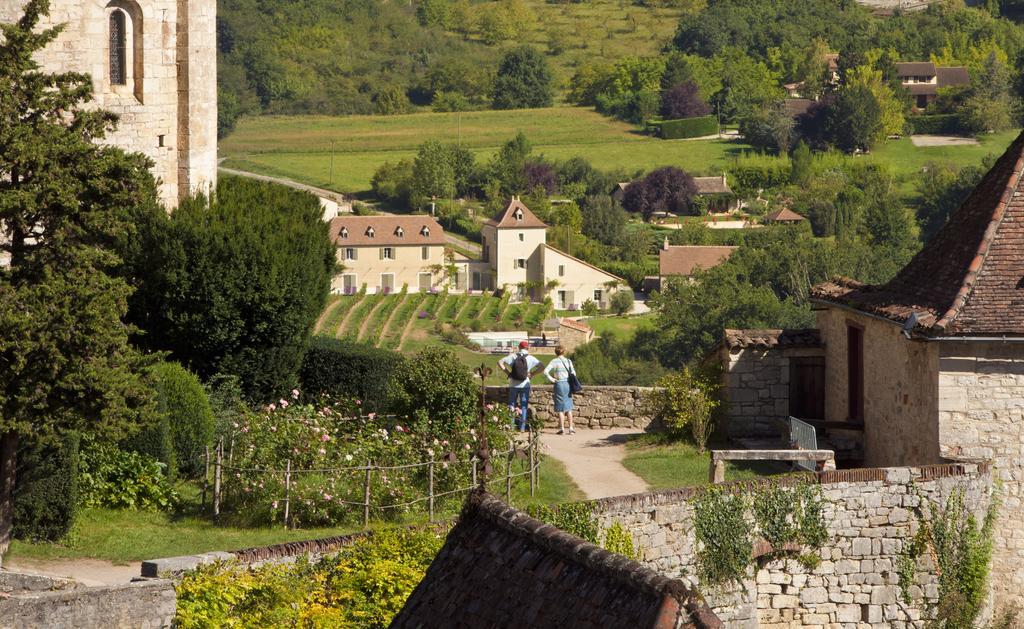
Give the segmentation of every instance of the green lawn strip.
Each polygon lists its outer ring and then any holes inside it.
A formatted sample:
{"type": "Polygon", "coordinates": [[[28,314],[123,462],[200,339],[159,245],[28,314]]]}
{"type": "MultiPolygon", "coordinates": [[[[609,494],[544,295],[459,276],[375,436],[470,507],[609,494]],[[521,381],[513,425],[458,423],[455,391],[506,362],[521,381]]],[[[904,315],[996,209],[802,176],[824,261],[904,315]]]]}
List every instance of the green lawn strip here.
{"type": "Polygon", "coordinates": [[[354,340],[358,339],[359,333],[363,324],[369,315],[376,307],[384,296],[378,293],[373,295],[366,296],[356,307],[352,308],[339,328],[337,338],[350,338],[354,340]]]}
{"type": "MultiPolygon", "coordinates": [[[[654,490],[706,484],[708,480],[710,453],[698,454],[693,446],[680,442],[672,442],[663,434],[640,435],[640,436],[626,443],[627,454],[623,461],[625,467],[642,478],[654,490]]],[[[728,462],[726,473],[727,480],[740,480],[787,471],[784,467],[775,464],[758,462],[754,463],[740,463],[728,462]]]]}
{"type": "Polygon", "coordinates": [[[471,320],[473,320],[481,307],[483,302],[487,298],[476,295],[467,295],[465,303],[455,318],[455,323],[460,327],[468,327],[471,320]]]}
{"type": "Polygon", "coordinates": [[[329,336],[335,335],[340,325],[349,311],[364,297],[358,293],[357,295],[339,297],[335,305],[326,317],[322,318],[322,323],[318,329],[318,333],[329,336]]]}
{"type": "Polygon", "coordinates": [[[499,320],[501,313],[505,306],[506,301],[504,296],[500,298],[492,298],[485,309],[481,314],[481,319],[484,323],[485,328],[491,326],[499,320]]]}
{"type": "Polygon", "coordinates": [[[314,333],[318,333],[323,329],[325,322],[329,320],[335,308],[339,307],[341,304],[341,296],[332,294],[328,296],[325,306],[314,327],[314,333]]]}
{"type": "Polygon", "coordinates": [[[654,328],[654,314],[649,314],[625,317],[613,316],[603,316],[590,318],[585,321],[599,336],[613,334],[618,338],[624,340],[630,340],[639,329],[654,328]]]}
{"type": "Polygon", "coordinates": [[[444,306],[437,315],[437,318],[445,322],[454,323],[458,314],[466,304],[468,296],[464,294],[458,295],[450,295],[444,306]]]}
{"type": "Polygon", "coordinates": [[[531,304],[526,316],[526,325],[529,330],[539,332],[543,326],[543,322],[548,318],[551,311],[548,305],[541,303],[536,304],[531,304]]]}
{"type": "Polygon", "coordinates": [[[502,297],[497,310],[494,316],[492,329],[498,330],[505,329],[506,325],[505,320],[506,315],[510,308],[510,291],[506,291],[502,297]]]}
{"type": "Polygon", "coordinates": [[[429,296],[423,293],[417,293],[408,296],[392,316],[385,330],[383,343],[379,346],[396,351],[400,346],[404,336],[417,316],[420,309],[429,296]]]}
{"type": "Polygon", "coordinates": [[[380,347],[385,338],[386,331],[395,316],[395,312],[408,300],[407,287],[403,287],[402,291],[398,295],[393,298],[385,300],[384,305],[375,313],[373,322],[367,336],[367,341],[372,342],[375,346],[380,347]]]}
{"type": "MultiPolygon", "coordinates": [[[[360,527],[316,528],[291,530],[282,527],[250,528],[216,525],[206,518],[193,515],[176,516],[167,513],[89,508],[81,511],[71,536],[60,543],[32,543],[15,540],[11,545],[9,557],[31,560],[45,560],[91,558],[122,563],[165,557],[189,555],[218,550],[232,550],[341,535],[357,531],[360,527]]],[[[546,456],[540,464],[541,484],[536,496],[530,499],[528,477],[517,479],[513,489],[513,504],[522,507],[532,503],[552,504],[580,500],[585,497],[558,461],[546,456]]],[[[493,483],[492,490],[504,496],[504,477],[493,483]]],[[[454,518],[458,509],[440,515],[454,518]]],[[[408,523],[423,522],[424,517],[411,518],[408,523]]],[[[515,471],[520,471],[521,462],[515,461],[515,471]]],[[[497,476],[505,473],[502,467],[494,472],[497,476]]],[[[381,528],[386,524],[374,524],[372,528],[381,528]]],[[[193,512],[198,505],[188,505],[193,512]]]]}
{"type": "Polygon", "coordinates": [[[515,329],[517,330],[522,328],[525,322],[524,310],[529,304],[519,303],[508,306],[502,317],[502,321],[504,325],[504,329],[510,330],[515,329]]]}
{"type": "Polygon", "coordinates": [[[324,331],[328,335],[332,335],[340,338],[345,327],[348,323],[352,312],[367,299],[364,288],[356,295],[344,300],[332,319],[331,325],[325,325],[324,331]],[[337,321],[335,325],[334,321],[335,317],[337,321]]]}
{"type": "Polygon", "coordinates": [[[376,345],[381,330],[392,309],[399,301],[401,295],[384,295],[379,300],[377,305],[362,321],[357,337],[357,341],[376,345]]]}

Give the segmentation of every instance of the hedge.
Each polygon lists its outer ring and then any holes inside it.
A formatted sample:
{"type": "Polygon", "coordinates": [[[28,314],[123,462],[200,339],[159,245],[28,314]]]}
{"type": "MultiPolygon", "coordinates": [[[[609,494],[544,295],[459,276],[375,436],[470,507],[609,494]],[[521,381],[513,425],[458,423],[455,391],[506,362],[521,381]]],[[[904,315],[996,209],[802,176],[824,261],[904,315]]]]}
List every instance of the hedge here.
{"type": "MultiPolygon", "coordinates": [[[[167,420],[167,430],[174,452],[177,471],[186,476],[195,478],[203,473],[202,457],[204,446],[212,444],[214,436],[214,416],[205,389],[197,376],[177,363],[164,361],[151,368],[154,379],[158,410],[167,420]]],[[[174,470],[169,467],[170,477],[175,478],[174,470]]],[[[170,462],[159,458],[165,463],[170,462]]]]}
{"type": "Polygon", "coordinates": [[[958,114],[923,114],[921,115],[913,115],[908,118],[908,121],[912,127],[914,134],[949,135],[965,134],[958,114]]]}
{"type": "Polygon", "coordinates": [[[43,445],[23,438],[17,453],[16,483],[14,490],[14,538],[35,541],[56,541],[62,538],[71,530],[77,510],[78,499],[79,451],[79,439],[76,433],[68,433],[59,444],[43,445]]]}
{"type": "Polygon", "coordinates": [[[717,134],[719,130],[717,117],[713,115],[673,120],[663,121],[658,125],[660,137],[664,139],[676,139],[700,137],[717,134]]]}
{"type": "Polygon", "coordinates": [[[312,339],[300,371],[300,381],[303,392],[308,395],[328,394],[343,398],[352,397],[365,401],[363,407],[369,410],[380,411],[390,410],[396,398],[402,391],[401,383],[396,380],[404,369],[405,359],[400,353],[328,337],[319,336],[312,339]]]}

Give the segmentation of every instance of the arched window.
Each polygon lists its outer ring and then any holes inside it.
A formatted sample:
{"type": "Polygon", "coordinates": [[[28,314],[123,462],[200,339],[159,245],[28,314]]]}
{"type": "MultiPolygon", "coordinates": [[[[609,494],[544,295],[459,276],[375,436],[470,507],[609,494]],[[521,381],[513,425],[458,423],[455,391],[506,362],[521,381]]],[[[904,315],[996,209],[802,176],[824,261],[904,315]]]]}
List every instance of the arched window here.
{"type": "Polygon", "coordinates": [[[127,81],[126,59],[127,55],[126,44],[127,40],[126,29],[126,17],[124,12],[120,10],[115,10],[110,13],[109,22],[109,50],[110,84],[115,85],[125,85],[127,81]]]}

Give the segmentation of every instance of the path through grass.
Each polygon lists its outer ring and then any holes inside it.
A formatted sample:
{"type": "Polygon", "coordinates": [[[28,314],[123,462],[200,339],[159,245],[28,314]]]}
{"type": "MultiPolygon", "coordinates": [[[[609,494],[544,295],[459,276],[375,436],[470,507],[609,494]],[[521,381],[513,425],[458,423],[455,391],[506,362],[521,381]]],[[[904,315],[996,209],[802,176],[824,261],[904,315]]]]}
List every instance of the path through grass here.
{"type": "MultiPolygon", "coordinates": [[[[655,490],[707,484],[708,480],[710,457],[709,453],[698,454],[694,447],[686,443],[670,441],[665,434],[647,434],[638,436],[627,443],[627,454],[622,463],[625,467],[642,478],[655,490]]],[[[740,480],[787,471],[783,467],[769,463],[728,462],[726,472],[726,480],[740,480]]]]}

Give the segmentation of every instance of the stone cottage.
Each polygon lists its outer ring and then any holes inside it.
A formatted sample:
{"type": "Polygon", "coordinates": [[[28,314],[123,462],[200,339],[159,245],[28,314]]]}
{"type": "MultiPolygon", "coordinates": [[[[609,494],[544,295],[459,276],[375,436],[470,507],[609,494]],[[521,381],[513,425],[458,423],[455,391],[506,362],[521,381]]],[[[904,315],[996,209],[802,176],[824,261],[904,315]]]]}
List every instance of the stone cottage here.
{"type": "MultiPolygon", "coordinates": [[[[997,533],[992,580],[996,604],[1019,599],[1024,588],[1024,537],[1017,532],[1024,515],[1021,498],[1024,479],[1024,189],[1024,134],[1016,139],[934,238],[888,283],[874,287],[841,277],[813,288],[811,295],[817,311],[817,327],[824,359],[822,418],[826,434],[835,428],[863,434],[863,464],[870,467],[925,465],[964,459],[991,461],[1001,484],[1003,505],[997,533]]],[[[770,398],[774,390],[767,380],[750,385],[770,398]]],[[[726,372],[734,366],[726,360],[726,372]]]]}

